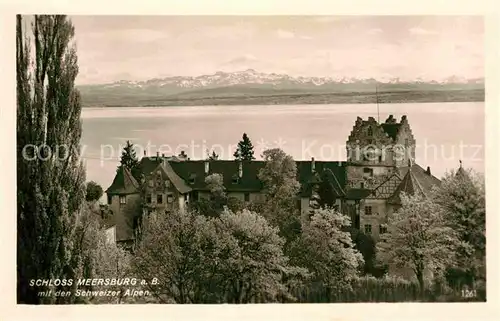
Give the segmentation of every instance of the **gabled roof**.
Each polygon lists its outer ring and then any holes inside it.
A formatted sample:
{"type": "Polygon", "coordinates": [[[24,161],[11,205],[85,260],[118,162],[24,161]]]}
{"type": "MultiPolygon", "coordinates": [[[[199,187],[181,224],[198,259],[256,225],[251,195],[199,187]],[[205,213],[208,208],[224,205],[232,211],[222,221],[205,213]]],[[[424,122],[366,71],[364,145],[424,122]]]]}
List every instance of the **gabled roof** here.
{"type": "MultiPolygon", "coordinates": [[[[424,169],[420,166],[419,165],[414,163],[411,167],[412,172],[418,180],[419,182],[422,186],[425,191],[430,191],[435,185],[439,185],[441,182],[440,180],[431,174],[428,174],[425,169],[424,169]]],[[[398,170],[401,177],[405,176],[407,172],[409,167],[407,166],[405,167],[399,167],[398,170]]]]}
{"type": "Polygon", "coordinates": [[[139,185],[135,178],[132,175],[129,169],[121,165],[118,169],[114,179],[110,187],[106,191],[107,194],[131,194],[138,193],[139,189],[139,185]]]}
{"type": "Polygon", "coordinates": [[[160,162],[155,170],[161,170],[164,174],[174,186],[180,193],[187,193],[191,191],[192,189],[191,187],[187,185],[185,181],[180,177],[177,174],[173,169],[169,162],[164,160],[164,161],[160,162]]]}
{"type": "Polygon", "coordinates": [[[401,204],[401,193],[403,192],[409,195],[421,195],[428,196],[430,192],[434,186],[440,184],[439,180],[433,176],[429,174],[422,168],[418,164],[414,164],[410,167],[400,168],[400,171],[405,172],[404,176],[401,182],[392,195],[388,199],[388,203],[393,204],[401,204]]]}
{"type": "Polygon", "coordinates": [[[330,178],[333,184],[333,188],[338,197],[345,196],[346,176],[346,162],[336,161],[314,161],[314,173],[312,169],[312,161],[296,161],[297,166],[298,178],[297,178],[301,185],[300,195],[305,197],[311,195],[313,185],[321,182],[321,175],[325,172],[331,172],[332,176],[330,178]]]}
{"type": "Polygon", "coordinates": [[[370,198],[385,199],[389,198],[400,184],[402,180],[398,173],[394,172],[384,181],[376,187],[374,188],[370,197],[370,198]]]}

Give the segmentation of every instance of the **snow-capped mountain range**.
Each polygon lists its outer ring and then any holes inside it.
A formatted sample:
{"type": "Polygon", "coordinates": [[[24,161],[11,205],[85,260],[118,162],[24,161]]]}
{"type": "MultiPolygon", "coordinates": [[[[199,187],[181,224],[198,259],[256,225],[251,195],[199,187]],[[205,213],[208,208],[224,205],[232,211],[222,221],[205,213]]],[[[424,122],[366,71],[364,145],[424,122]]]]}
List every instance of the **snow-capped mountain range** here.
{"type": "Polygon", "coordinates": [[[382,93],[399,92],[400,97],[405,92],[421,92],[420,96],[427,97],[427,92],[442,93],[447,91],[484,90],[484,80],[480,78],[474,79],[467,79],[455,76],[440,80],[385,78],[368,78],[364,79],[345,77],[293,77],[285,74],[263,73],[250,69],[244,71],[230,72],[217,72],[213,74],[194,77],[184,76],[175,76],[163,78],[157,78],[144,81],[132,81],[124,80],[106,84],[90,85],[78,85],[85,106],[122,106],[207,104],[213,103],[220,104],[238,104],[244,101],[257,103],[282,103],[290,100],[275,98],[289,96],[304,102],[300,95],[309,97],[307,101],[312,100],[311,96],[316,96],[313,100],[327,102],[334,98],[324,98],[324,95],[346,95],[352,98],[339,98],[341,102],[357,100],[355,93],[360,93],[359,97],[366,97],[376,92],[376,88],[382,93]]]}
{"type": "Polygon", "coordinates": [[[405,79],[393,77],[369,78],[337,77],[307,77],[299,76],[295,77],[284,74],[268,73],[258,72],[252,69],[233,72],[224,72],[220,71],[210,75],[203,75],[195,77],[183,76],[177,76],[162,78],[156,78],[145,81],[131,81],[123,80],[108,84],[96,85],[91,85],[105,88],[124,87],[132,88],[163,87],[176,87],[180,89],[196,89],[245,85],[262,85],[282,87],[295,86],[316,87],[337,84],[434,84],[484,84],[484,78],[475,78],[471,79],[457,76],[451,76],[440,80],[419,78],[411,79],[405,79]]]}

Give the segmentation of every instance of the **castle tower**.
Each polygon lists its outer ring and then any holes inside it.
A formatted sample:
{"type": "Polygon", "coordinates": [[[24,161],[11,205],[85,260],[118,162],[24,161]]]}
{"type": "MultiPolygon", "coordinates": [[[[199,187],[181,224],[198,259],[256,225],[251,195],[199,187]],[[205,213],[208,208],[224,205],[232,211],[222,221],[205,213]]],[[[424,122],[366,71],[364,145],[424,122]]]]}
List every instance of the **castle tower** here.
{"type": "Polygon", "coordinates": [[[404,168],[408,166],[409,160],[413,160],[415,156],[415,141],[406,116],[402,117],[399,123],[391,114],[384,123],[379,123],[372,116],[365,120],[358,117],[349,136],[346,144],[347,148],[347,163],[346,170],[348,194],[346,202],[352,209],[350,214],[356,228],[376,238],[385,231],[383,224],[384,219],[388,212],[387,199],[401,181],[398,168],[404,168]]]}
{"type": "Polygon", "coordinates": [[[370,189],[381,183],[393,173],[395,168],[407,166],[409,160],[414,160],[415,156],[415,147],[416,143],[412,133],[406,116],[402,117],[399,123],[391,114],[384,123],[378,123],[372,116],[365,120],[358,117],[346,143],[347,149],[347,153],[348,171],[347,175],[349,186],[353,188],[363,188],[370,189]]]}

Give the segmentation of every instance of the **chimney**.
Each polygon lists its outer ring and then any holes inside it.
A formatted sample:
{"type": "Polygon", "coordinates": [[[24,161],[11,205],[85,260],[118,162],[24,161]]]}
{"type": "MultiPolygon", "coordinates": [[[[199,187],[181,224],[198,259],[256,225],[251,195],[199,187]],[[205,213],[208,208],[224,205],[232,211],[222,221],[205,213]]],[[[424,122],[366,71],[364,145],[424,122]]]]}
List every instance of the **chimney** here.
{"type": "Polygon", "coordinates": [[[143,153],[144,156],[146,156],[146,150],[144,150],[143,153]]]}
{"type": "Polygon", "coordinates": [[[407,121],[407,116],[405,115],[403,115],[401,119],[401,123],[406,123],[407,121]]]}
{"type": "Polygon", "coordinates": [[[242,161],[239,161],[238,166],[238,175],[240,179],[242,178],[243,174],[243,170],[242,161]]]}
{"type": "Polygon", "coordinates": [[[165,156],[164,152],[163,154],[162,152],[162,158],[166,157],[165,156]]]}
{"type": "Polygon", "coordinates": [[[315,160],[313,156],[311,159],[311,172],[314,173],[315,171],[315,160]]]}
{"type": "Polygon", "coordinates": [[[426,173],[426,174],[430,176],[431,175],[431,171],[429,166],[427,166],[426,173]]]}
{"type": "Polygon", "coordinates": [[[158,150],[156,154],[157,160],[159,159],[159,154],[158,150]]]}
{"type": "Polygon", "coordinates": [[[204,164],[205,170],[205,175],[208,175],[209,171],[209,162],[207,161],[206,160],[204,164]]]}

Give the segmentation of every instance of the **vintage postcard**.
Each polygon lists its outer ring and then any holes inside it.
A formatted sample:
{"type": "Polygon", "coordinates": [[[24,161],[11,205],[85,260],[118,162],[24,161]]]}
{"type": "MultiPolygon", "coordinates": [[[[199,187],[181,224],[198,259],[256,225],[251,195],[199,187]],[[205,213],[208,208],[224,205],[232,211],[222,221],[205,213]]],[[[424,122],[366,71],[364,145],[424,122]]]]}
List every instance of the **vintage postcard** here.
{"type": "Polygon", "coordinates": [[[15,42],[15,163],[7,171],[15,172],[16,261],[15,302],[18,307],[68,305],[122,305],[124,309],[192,305],[197,309],[241,306],[265,309],[310,309],[351,305],[392,306],[411,303],[414,311],[429,303],[459,304],[464,307],[491,304],[486,248],[487,205],[497,193],[487,186],[487,139],[485,15],[346,15],[342,14],[304,15],[176,15],[16,14],[11,17],[15,42]]]}

